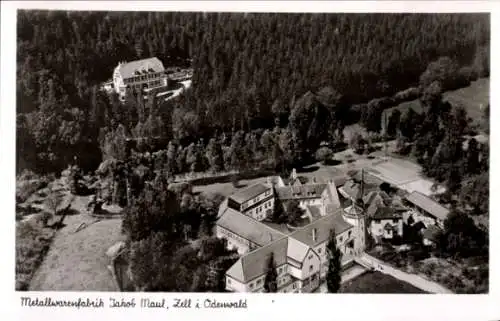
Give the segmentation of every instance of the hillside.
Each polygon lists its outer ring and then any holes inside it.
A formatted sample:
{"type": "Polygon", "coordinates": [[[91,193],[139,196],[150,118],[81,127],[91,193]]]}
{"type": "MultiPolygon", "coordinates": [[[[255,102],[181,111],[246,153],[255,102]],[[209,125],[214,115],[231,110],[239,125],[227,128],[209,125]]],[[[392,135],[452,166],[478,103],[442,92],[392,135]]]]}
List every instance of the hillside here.
{"type": "MultiPolygon", "coordinates": [[[[481,78],[472,82],[469,86],[455,90],[444,92],[443,97],[445,101],[449,101],[454,106],[461,105],[466,109],[468,116],[472,118],[476,123],[484,116],[481,106],[485,107],[489,104],[490,94],[490,78],[481,78]]],[[[395,110],[399,110],[403,115],[411,107],[416,113],[422,113],[423,110],[419,100],[415,98],[415,100],[404,102],[394,107],[386,109],[383,115],[390,115],[395,110]]]]}

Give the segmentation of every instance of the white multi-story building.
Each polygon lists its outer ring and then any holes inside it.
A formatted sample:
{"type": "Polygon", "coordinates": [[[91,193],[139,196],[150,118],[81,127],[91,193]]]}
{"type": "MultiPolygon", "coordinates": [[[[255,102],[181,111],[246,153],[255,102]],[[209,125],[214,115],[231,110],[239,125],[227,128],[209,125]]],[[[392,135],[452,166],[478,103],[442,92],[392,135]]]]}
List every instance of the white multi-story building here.
{"type": "Polygon", "coordinates": [[[274,208],[274,191],[271,185],[265,184],[255,184],[232,195],[228,199],[227,206],[255,219],[255,220],[262,221],[271,214],[274,208]]]}
{"type": "Polygon", "coordinates": [[[162,63],[158,58],[154,57],[145,59],[128,62],[120,62],[116,68],[114,69],[112,82],[114,90],[119,96],[122,101],[124,100],[127,90],[135,90],[141,92],[144,90],[159,87],[167,86],[168,82],[168,76],[162,63]]]}
{"type": "Polygon", "coordinates": [[[319,287],[328,270],[327,244],[333,231],[335,231],[337,246],[343,254],[342,263],[346,264],[352,261],[353,257],[364,250],[365,236],[364,238],[365,227],[363,212],[355,215],[342,209],[334,182],[307,184],[294,179],[287,185],[275,177],[264,184],[257,184],[232,195],[221,206],[215,234],[221,238],[227,238],[229,248],[236,248],[242,257],[226,272],[226,290],[238,292],[264,292],[264,282],[269,258],[272,252],[277,274],[278,292],[313,292],[319,287]],[[309,213],[310,221],[308,225],[288,231],[278,230],[263,220],[272,212],[272,207],[267,209],[265,204],[274,204],[275,198],[285,202],[294,199],[309,213]],[[262,216],[257,208],[263,208],[267,212],[262,216]]]}
{"type": "Polygon", "coordinates": [[[263,292],[264,281],[267,270],[267,263],[270,255],[273,254],[277,275],[278,292],[285,292],[305,293],[315,291],[320,285],[328,270],[328,259],[326,246],[329,240],[331,231],[335,231],[337,246],[343,254],[342,259],[343,265],[352,261],[354,254],[364,247],[358,236],[358,229],[344,220],[343,215],[343,210],[339,209],[335,212],[320,219],[288,235],[282,237],[261,247],[257,247],[244,255],[226,272],[226,289],[235,292],[263,292]]]}

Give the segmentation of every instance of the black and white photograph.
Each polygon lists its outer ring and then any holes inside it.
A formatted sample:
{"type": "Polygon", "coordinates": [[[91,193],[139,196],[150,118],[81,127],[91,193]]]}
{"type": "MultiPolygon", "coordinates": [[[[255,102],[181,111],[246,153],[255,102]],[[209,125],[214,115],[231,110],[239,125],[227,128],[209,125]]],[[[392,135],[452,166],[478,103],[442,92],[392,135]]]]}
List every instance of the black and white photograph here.
{"type": "Polygon", "coordinates": [[[111,10],[16,9],[15,88],[15,106],[1,106],[15,109],[15,225],[15,292],[129,292],[345,294],[489,294],[490,44],[490,12],[321,12],[231,11],[121,10],[119,5],[111,10]]]}

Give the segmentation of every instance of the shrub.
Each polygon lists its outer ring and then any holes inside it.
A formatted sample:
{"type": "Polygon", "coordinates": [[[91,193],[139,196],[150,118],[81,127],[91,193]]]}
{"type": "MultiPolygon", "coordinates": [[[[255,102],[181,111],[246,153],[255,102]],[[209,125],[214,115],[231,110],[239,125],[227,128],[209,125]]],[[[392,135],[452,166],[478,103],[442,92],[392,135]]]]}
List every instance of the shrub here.
{"type": "Polygon", "coordinates": [[[327,164],[332,158],[333,156],[333,152],[330,148],[326,147],[320,147],[316,152],[315,156],[317,161],[319,161],[323,164],[327,164]]]}
{"type": "Polygon", "coordinates": [[[233,187],[238,188],[239,186],[239,179],[238,174],[237,176],[236,174],[231,176],[231,182],[233,187]]]}

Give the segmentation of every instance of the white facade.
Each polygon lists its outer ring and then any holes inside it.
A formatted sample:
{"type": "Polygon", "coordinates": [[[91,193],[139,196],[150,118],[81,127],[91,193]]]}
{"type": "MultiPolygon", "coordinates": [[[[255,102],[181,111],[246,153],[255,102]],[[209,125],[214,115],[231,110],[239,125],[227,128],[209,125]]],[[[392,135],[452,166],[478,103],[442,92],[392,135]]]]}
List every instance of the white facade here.
{"type": "Polygon", "coordinates": [[[370,234],[376,237],[380,237],[388,239],[392,239],[396,236],[403,236],[403,220],[396,218],[392,219],[386,218],[388,219],[372,219],[370,226],[370,234]],[[394,228],[390,230],[385,228],[387,224],[394,228]]]}
{"type": "Polygon", "coordinates": [[[168,77],[161,62],[156,58],[152,58],[141,60],[126,63],[122,62],[114,69],[112,82],[115,91],[119,96],[122,101],[125,99],[126,90],[135,90],[141,92],[145,89],[149,89],[158,87],[167,86],[168,82],[168,77]]]}
{"type": "Polygon", "coordinates": [[[252,208],[248,210],[243,211],[244,214],[250,216],[259,221],[262,221],[272,213],[274,209],[274,198],[270,198],[270,199],[257,206],[252,208]]]}

